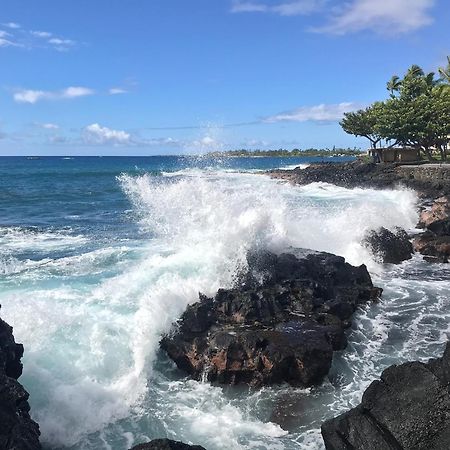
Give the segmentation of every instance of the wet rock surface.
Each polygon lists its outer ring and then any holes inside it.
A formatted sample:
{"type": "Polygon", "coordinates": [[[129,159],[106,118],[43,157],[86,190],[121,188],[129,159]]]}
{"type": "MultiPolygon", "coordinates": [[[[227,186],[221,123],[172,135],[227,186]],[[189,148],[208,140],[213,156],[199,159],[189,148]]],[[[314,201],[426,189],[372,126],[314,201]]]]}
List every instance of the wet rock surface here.
{"type": "Polygon", "coordinates": [[[7,323],[0,319],[0,450],[32,450],[41,448],[39,441],[39,427],[30,417],[29,412],[30,408],[28,402],[29,395],[23,387],[17,380],[22,373],[22,369],[21,358],[24,350],[22,345],[15,342],[12,332],[12,328],[7,323]]]}
{"type": "Polygon", "coordinates": [[[404,449],[427,450],[444,450],[450,448],[450,343],[448,343],[442,358],[430,360],[427,364],[411,362],[397,366],[391,366],[382,373],[381,380],[373,381],[363,395],[361,405],[335,418],[325,422],[322,426],[322,434],[327,450],[400,450],[404,449]]]}
{"type": "Polygon", "coordinates": [[[205,450],[203,446],[193,445],[193,446],[177,441],[166,439],[155,439],[148,443],[138,445],[129,450],[205,450]]]}
{"type": "Polygon", "coordinates": [[[374,287],[365,266],[354,267],[346,263],[344,258],[325,253],[311,253],[307,251],[291,250],[280,255],[266,253],[248,256],[250,270],[241,281],[240,287],[218,291],[213,299],[200,295],[200,301],[188,307],[173,334],[164,337],[161,342],[162,347],[180,368],[195,378],[228,384],[243,383],[256,386],[287,382],[293,385],[307,386],[320,382],[330,369],[333,351],[346,348],[345,328],[350,326],[351,316],[358,306],[378,298],[382,290],[374,287]]]}
{"type": "Polygon", "coordinates": [[[372,231],[368,233],[363,242],[365,246],[369,248],[375,255],[380,258],[381,262],[386,263],[398,264],[406,260],[411,259],[414,251],[406,231],[398,227],[391,231],[383,227],[381,229],[372,231]]]}
{"type": "Polygon", "coordinates": [[[315,182],[325,182],[349,188],[359,187],[366,188],[396,188],[400,185],[415,189],[424,197],[436,198],[450,192],[450,164],[442,164],[404,165],[397,163],[375,164],[358,160],[348,163],[327,163],[313,164],[304,169],[297,168],[293,170],[276,169],[268,172],[271,177],[286,180],[296,184],[307,184],[315,182]]]}
{"type": "Polygon", "coordinates": [[[439,198],[432,204],[431,209],[426,210],[421,213],[419,225],[425,228],[425,232],[419,235],[414,239],[413,244],[415,250],[423,255],[429,262],[436,262],[447,263],[450,258],[450,196],[444,196],[439,198]]]}

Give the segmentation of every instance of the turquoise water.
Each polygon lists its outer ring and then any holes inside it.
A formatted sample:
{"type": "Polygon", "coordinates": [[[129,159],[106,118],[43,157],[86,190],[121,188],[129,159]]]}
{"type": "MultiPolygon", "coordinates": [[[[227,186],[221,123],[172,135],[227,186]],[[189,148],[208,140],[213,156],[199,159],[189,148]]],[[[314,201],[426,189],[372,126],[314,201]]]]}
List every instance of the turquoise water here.
{"type": "Polygon", "coordinates": [[[398,267],[383,267],[359,243],[368,228],[401,226],[411,231],[417,221],[417,198],[413,191],[345,189],[322,183],[296,187],[261,176],[260,171],[280,167],[309,164],[314,158],[246,158],[212,159],[188,157],[112,158],[46,158],[29,160],[13,157],[0,159],[0,299],[2,317],[14,326],[16,340],[25,344],[23,383],[31,394],[32,416],[40,423],[44,448],[99,449],[121,450],[153,438],[165,436],[202,445],[209,449],[321,449],[322,445],[318,429],[321,421],[359,402],[362,391],[387,365],[413,358],[425,359],[441,352],[449,331],[449,269],[442,265],[428,266],[417,257],[398,267]],[[375,282],[386,289],[383,302],[360,311],[349,334],[349,347],[336,355],[329,378],[320,387],[304,390],[282,386],[255,391],[244,388],[225,388],[187,380],[159,350],[159,338],[201,291],[207,294],[231,285],[235,271],[244,266],[246,251],[255,247],[279,250],[289,245],[333,252],[344,256],[353,264],[367,263],[375,282]]]}

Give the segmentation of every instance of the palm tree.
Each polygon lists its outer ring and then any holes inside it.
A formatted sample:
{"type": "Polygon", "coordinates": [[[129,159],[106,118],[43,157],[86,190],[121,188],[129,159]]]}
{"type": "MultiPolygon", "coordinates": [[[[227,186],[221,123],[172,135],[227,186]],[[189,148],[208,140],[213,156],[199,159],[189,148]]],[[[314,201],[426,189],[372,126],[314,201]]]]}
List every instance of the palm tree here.
{"type": "Polygon", "coordinates": [[[419,66],[415,64],[413,64],[408,70],[406,76],[410,75],[413,77],[421,77],[425,75],[423,69],[419,66]]]}
{"type": "Polygon", "coordinates": [[[387,83],[387,88],[391,95],[391,97],[394,97],[395,95],[394,93],[399,91],[399,90],[401,86],[401,82],[400,78],[396,75],[394,75],[387,83]]]}
{"type": "Polygon", "coordinates": [[[447,67],[442,67],[438,69],[441,80],[450,83],[450,56],[447,56],[447,67]]]}

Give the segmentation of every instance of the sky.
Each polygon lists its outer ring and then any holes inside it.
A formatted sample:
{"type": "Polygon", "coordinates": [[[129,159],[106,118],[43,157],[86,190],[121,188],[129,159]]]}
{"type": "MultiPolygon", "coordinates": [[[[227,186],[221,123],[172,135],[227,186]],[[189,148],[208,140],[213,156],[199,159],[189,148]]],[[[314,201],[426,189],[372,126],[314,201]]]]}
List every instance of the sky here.
{"type": "Polygon", "coordinates": [[[157,155],[194,153],[243,148],[249,149],[367,147],[367,142],[344,133],[338,124],[343,114],[387,97],[386,82],[393,74],[402,75],[411,64],[419,64],[427,71],[435,71],[446,63],[446,55],[450,55],[450,0],[64,0],[0,0],[0,155],[157,155]]]}

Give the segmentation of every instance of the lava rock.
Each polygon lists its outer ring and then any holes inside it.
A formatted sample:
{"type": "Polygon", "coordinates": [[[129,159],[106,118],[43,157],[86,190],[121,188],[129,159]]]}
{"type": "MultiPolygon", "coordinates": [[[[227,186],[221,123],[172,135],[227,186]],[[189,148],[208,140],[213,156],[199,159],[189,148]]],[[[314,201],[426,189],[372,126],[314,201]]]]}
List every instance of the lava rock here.
{"type": "Polygon", "coordinates": [[[325,253],[313,253],[301,249],[278,255],[265,252],[260,258],[249,254],[249,270],[241,286],[231,289],[220,289],[213,299],[200,295],[200,301],[188,307],[172,334],[162,337],[161,346],[175,362],[178,367],[190,374],[193,378],[228,384],[243,383],[256,386],[286,382],[294,385],[309,386],[320,382],[330,369],[333,351],[346,348],[345,328],[351,326],[350,318],[358,306],[378,298],[382,290],[374,287],[365,266],[354,267],[345,262],[344,258],[325,253]]]}
{"type": "Polygon", "coordinates": [[[432,226],[435,222],[446,221],[450,218],[450,198],[447,196],[442,196],[434,201],[431,207],[431,209],[423,211],[420,216],[419,226],[430,229],[429,227],[432,226]]]}
{"type": "Polygon", "coordinates": [[[431,262],[448,263],[450,256],[450,235],[443,236],[437,235],[429,230],[416,237],[413,241],[414,250],[422,254],[427,261],[431,262]]]}
{"type": "Polygon", "coordinates": [[[411,362],[397,366],[391,366],[382,373],[381,380],[372,382],[363,395],[361,404],[349,411],[324,423],[321,428],[326,450],[400,450],[404,449],[425,450],[442,450],[450,448],[450,343],[448,343],[442,358],[430,360],[427,364],[411,362]]]}
{"type": "Polygon", "coordinates": [[[383,263],[387,263],[398,264],[404,261],[412,258],[413,251],[413,247],[405,230],[396,226],[393,232],[383,227],[376,231],[370,231],[363,241],[363,242],[377,257],[378,255],[383,263]]]}
{"type": "Polygon", "coordinates": [[[436,198],[450,192],[450,167],[446,164],[427,164],[407,165],[400,163],[385,163],[378,164],[365,162],[360,159],[347,163],[325,163],[311,164],[308,168],[288,170],[278,169],[272,170],[267,173],[271,177],[288,181],[295,184],[305,185],[315,182],[325,182],[349,188],[359,187],[363,188],[394,189],[401,185],[414,189],[423,197],[430,198],[436,198]]]}
{"type": "Polygon", "coordinates": [[[204,447],[196,445],[192,446],[181,442],[167,439],[155,439],[148,443],[138,445],[129,450],[206,450],[204,447]]]}
{"type": "Polygon", "coordinates": [[[15,343],[11,328],[7,323],[0,319],[0,450],[31,450],[40,449],[39,436],[40,434],[38,425],[32,420],[29,414],[30,408],[28,402],[29,394],[17,380],[20,376],[22,372],[21,358],[23,354],[23,345],[15,343]]]}
{"type": "Polygon", "coordinates": [[[434,201],[430,209],[421,213],[419,225],[426,228],[425,232],[419,235],[414,239],[413,244],[415,250],[423,255],[426,260],[430,262],[436,262],[447,263],[450,258],[450,200],[448,196],[443,196],[434,201]]]}

